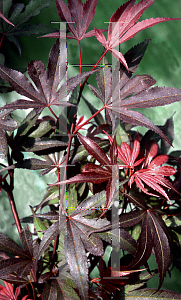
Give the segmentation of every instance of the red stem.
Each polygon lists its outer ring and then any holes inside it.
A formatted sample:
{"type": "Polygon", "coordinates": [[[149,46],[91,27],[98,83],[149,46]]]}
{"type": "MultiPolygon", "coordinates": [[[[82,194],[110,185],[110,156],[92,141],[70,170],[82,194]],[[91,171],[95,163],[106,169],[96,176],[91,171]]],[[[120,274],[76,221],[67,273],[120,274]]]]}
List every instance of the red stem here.
{"type": "MultiPolygon", "coordinates": [[[[80,40],[78,40],[79,51],[79,55],[80,69],[80,74],[82,74],[82,64],[81,57],[81,53],[80,40]]],[[[82,80],[80,85],[81,87],[82,84],[82,80]]]]}
{"type": "Polygon", "coordinates": [[[3,40],[5,36],[5,33],[3,33],[0,43],[0,48],[1,48],[3,40]]]}
{"type": "Polygon", "coordinates": [[[8,182],[5,182],[4,189],[7,193],[9,200],[11,208],[14,218],[17,228],[20,238],[21,240],[21,229],[22,229],[21,225],[17,211],[13,195],[12,191],[10,190],[10,186],[6,183],[8,182]]]}
{"type": "Polygon", "coordinates": [[[80,127],[79,127],[72,133],[74,134],[82,127],[85,125],[93,118],[100,112],[104,109],[105,109],[105,106],[103,107],[93,115],[87,120],[82,124],[81,123],[80,127]]]}
{"type": "MultiPolygon", "coordinates": [[[[108,49],[107,49],[100,58],[94,66],[91,71],[93,71],[97,66],[104,56],[105,56],[108,51],[108,49]]],[[[86,78],[83,84],[84,85],[87,81],[88,79],[91,74],[89,74],[86,78]]]]}
{"type": "MultiPolygon", "coordinates": [[[[63,181],[65,181],[66,173],[66,168],[68,163],[70,151],[71,141],[73,137],[73,136],[71,133],[68,137],[69,139],[67,152],[65,166],[65,170],[64,174],[63,181]]],[[[68,215],[64,209],[63,209],[62,205],[63,203],[63,199],[61,199],[62,201],[60,201],[59,206],[59,213],[60,215],[62,209],[67,216],[68,216],[68,215]]],[[[61,195],[63,196],[64,195],[65,187],[66,183],[65,182],[62,186],[62,191],[61,195]]]]}

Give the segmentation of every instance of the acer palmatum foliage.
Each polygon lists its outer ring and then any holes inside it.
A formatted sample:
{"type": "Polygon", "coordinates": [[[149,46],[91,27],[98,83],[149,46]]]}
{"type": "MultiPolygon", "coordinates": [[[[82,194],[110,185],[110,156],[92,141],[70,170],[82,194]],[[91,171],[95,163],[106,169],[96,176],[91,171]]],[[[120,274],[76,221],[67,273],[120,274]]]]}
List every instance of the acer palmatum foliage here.
{"type": "MultiPolygon", "coordinates": [[[[6,193],[9,200],[20,240],[19,245],[5,234],[0,232],[0,279],[4,280],[5,287],[0,286],[0,299],[24,300],[33,299],[49,300],[126,299],[150,298],[181,299],[181,295],[168,290],[160,290],[166,275],[174,266],[181,270],[180,260],[181,246],[180,224],[181,164],[180,152],[172,152],[168,154],[174,138],[174,126],[172,117],[162,126],[157,126],[142,114],[133,109],[164,106],[181,100],[181,89],[155,86],[156,82],[151,75],[145,74],[134,75],[146,51],[149,41],[148,39],[133,47],[123,55],[115,47],[134,37],[137,32],[162,22],[181,19],[181,18],[160,18],[138,21],[145,10],[155,2],[153,0],[129,1],[122,5],[112,14],[108,27],[108,36],[106,41],[103,29],[96,29],[93,19],[96,12],[97,1],[68,0],[68,6],[61,0],[56,0],[56,7],[60,20],[67,23],[67,32],[57,31],[45,24],[30,25],[26,23],[44,8],[49,7],[52,0],[31,0],[26,6],[21,3],[13,4],[9,1],[2,0],[0,11],[1,22],[0,27],[1,38],[0,48],[7,39],[16,46],[21,54],[20,44],[15,36],[37,34],[57,38],[47,58],[47,68],[41,60],[32,60],[28,63],[26,76],[23,69],[15,71],[4,63],[0,65],[0,75],[2,82],[0,89],[2,93],[17,91],[17,99],[9,103],[9,99],[0,109],[0,159],[4,162],[0,164],[0,194],[6,193]],[[19,218],[14,197],[16,169],[40,170],[39,177],[53,173],[57,178],[56,183],[49,184],[45,195],[40,194],[40,202],[33,208],[30,204],[31,215],[19,218]],[[103,53],[88,72],[82,72],[82,55],[81,40],[93,36],[96,44],[96,54],[101,42],[105,49],[103,53]],[[78,44],[80,74],[70,78],[66,77],[67,49],[70,39],[74,39],[78,44]],[[85,87],[86,83],[92,94],[102,102],[100,110],[86,99],[85,87]],[[92,114],[88,120],[84,115],[78,117],[81,102],[83,100],[92,114]],[[147,281],[158,273],[159,277],[158,289],[147,289],[147,281]],[[118,60],[113,70],[106,54],[109,50],[118,60]],[[147,128],[146,134],[135,133],[133,128],[138,125],[147,128]],[[148,262],[153,252],[158,268],[154,270],[148,262]],[[18,109],[23,110],[30,109],[24,119],[18,115],[18,109]],[[97,87],[89,82],[89,76],[96,76],[97,87]],[[63,106],[59,116],[53,108],[63,106]],[[112,255],[107,254],[107,246],[112,246],[112,255]],[[112,257],[117,256],[116,265],[112,265],[112,257]],[[89,25],[94,25],[94,29],[89,30],[89,25]],[[59,46],[59,37],[64,40],[59,46]],[[31,233],[29,222],[34,228],[31,233]],[[3,85],[3,80],[11,86],[3,85]],[[112,210],[117,204],[117,212],[112,210]],[[43,213],[44,206],[47,210],[43,213]]],[[[2,63],[7,53],[0,56],[2,63]]],[[[90,58],[85,55],[88,67],[90,58]]],[[[28,192],[24,199],[28,203],[28,192]]]]}
{"type": "Polygon", "coordinates": [[[108,38],[106,41],[104,34],[99,29],[95,29],[97,40],[102,43],[106,50],[111,52],[124,66],[128,69],[127,63],[122,53],[113,48],[119,45],[134,37],[138,32],[147,28],[155,25],[162,22],[174,20],[180,20],[181,18],[160,18],[152,19],[154,18],[144,20],[140,22],[137,22],[145,10],[153,4],[155,0],[143,0],[136,4],[135,5],[135,0],[130,0],[119,7],[115,13],[111,17],[109,22],[108,33],[108,38]]]}

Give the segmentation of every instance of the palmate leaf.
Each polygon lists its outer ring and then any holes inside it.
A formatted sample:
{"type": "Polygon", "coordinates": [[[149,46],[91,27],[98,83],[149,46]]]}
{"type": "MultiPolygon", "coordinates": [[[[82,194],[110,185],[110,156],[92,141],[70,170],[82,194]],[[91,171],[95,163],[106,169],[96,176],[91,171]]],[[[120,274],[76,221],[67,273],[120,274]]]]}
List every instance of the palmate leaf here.
{"type": "Polygon", "coordinates": [[[4,19],[3,21],[0,25],[0,33],[4,34],[10,42],[14,43],[17,48],[21,56],[21,48],[19,42],[15,37],[17,35],[23,35],[44,34],[49,32],[53,32],[53,29],[49,26],[41,24],[33,25],[24,25],[23,27],[23,24],[29,21],[33,16],[37,16],[43,8],[49,7],[50,3],[51,5],[52,0],[31,0],[26,6],[22,3],[12,4],[12,1],[2,0],[0,6],[0,8],[2,16],[0,16],[4,19]]]}
{"type": "Polygon", "coordinates": [[[36,267],[33,262],[34,252],[33,244],[32,235],[29,229],[30,228],[23,228],[21,232],[21,237],[23,248],[23,249],[17,244],[12,240],[5,235],[1,233],[0,234],[0,240],[1,238],[0,246],[0,250],[2,250],[14,255],[19,256],[17,257],[11,258],[3,260],[0,261],[0,276],[5,276],[10,274],[14,272],[17,272],[18,276],[21,277],[29,275],[32,267],[34,269],[33,270],[36,274],[36,267]]]}
{"type": "MultiPolygon", "coordinates": [[[[0,300],[5,300],[9,299],[18,300],[18,297],[20,293],[20,289],[18,286],[16,289],[14,294],[14,292],[12,284],[9,283],[5,281],[4,284],[5,282],[5,288],[4,286],[0,286],[0,300]]],[[[23,300],[27,299],[28,295],[27,295],[22,298],[22,300],[23,300]]],[[[29,299],[29,300],[33,300],[31,299],[29,299]]]]}
{"type": "MultiPolygon", "coordinates": [[[[64,244],[64,250],[66,259],[73,279],[76,283],[76,285],[82,298],[83,299],[87,299],[88,293],[88,267],[86,254],[85,249],[91,253],[95,255],[103,255],[103,245],[101,239],[96,233],[92,233],[89,238],[88,231],[95,230],[104,226],[110,224],[110,222],[106,220],[102,219],[97,220],[96,218],[90,219],[84,217],[88,215],[95,209],[105,202],[106,198],[105,191],[90,197],[79,204],[74,212],[69,216],[65,217],[65,215],[60,216],[60,221],[61,222],[57,221],[50,226],[45,232],[39,247],[39,250],[36,259],[36,263],[39,257],[46,249],[59,233],[62,229],[66,228],[66,232],[64,244]]],[[[59,220],[59,214],[57,214],[51,212],[44,214],[36,214],[36,217],[46,218],[52,220],[59,220]]]]}
{"type": "Polygon", "coordinates": [[[79,40],[89,36],[89,37],[94,35],[94,29],[93,31],[86,34],[86,32],[93,18],[95,13],[95,9],[97,4],[97,0],[92,0],[94,1],[87,0],[85,4],[83,5],[81,0],[74,2],[76,1],[69,0],[68,2],[69,10],[63,1],[61,0],[56,0],[56,5],[58,13],[62,21],[72,22],[72,19],[75,23],[76,28],[75,26],[74,28],[74,24],[69,23],[68,26],[69,31],[73,34],[72,38],[79,40]]]}
{"type": "Polygon", "coordinates": [[[88,269],[86,253],[84,247],[91,253],[95,255],[103,255],[103,246],[100,238],[95,234],[91,234],[89,238],[86,231],[99,228],[109,223],[107,220],[103,220],[89,219],[83,217],[90,214],[91,208],[93,209],[104,200],[105,201],[104,197],[105,193],[100,193],[95,196],[90,197],[82,202],[72,214],[71,216],[67,221],[67,226],[65,244],[65,253],[68,264],[70,269],[70,273],[78,288],[82,299],[87,299],[88,295],[87,293],[88,287],[88,269]]]}
{"type": "Polygon", "coordinates": [[[11,85],[16,92],[27,97],[31,100],[24,99],[20,99],[13,102],[4,106],[3,108],[23,109],[32,108],[38,108],[43,110],[46,107],[50,107],[51,105],[66,106],[72,106],[74,105],[66,101],[59,101],[67,96],[82,80],[85,76],[92,74],[98,70],[90,71],[70,78],[59,87],[59,83],[61,82],[64,77],[66,73],[66,68],[63,67],[66,61],[66,52],[62,45],[59,52],[59,40],[53,45],[53,46],[50,52],[48,62],[48,66],[46,71],[45,65],[40,61],[31,61],[28,65],[27,69],[29,77],[35,83],[36,89],[32,84],[26,76],[19,72],[8,68],[4,66],[0,65],[0,76],[11,85]],[[63,64],[62,69],[60,66],[63,64]],[[61,70],[59,75],[59,69],[61,70]]]}
{"type": "MultiPolygon", "coordinates": [[[[56,171],[62,163],[64,151],[60,151],[62,152],[56,152],[52,154],[46,155],[42,155],[42,157],[46,160],[42,160],[34,158],[26,159],[21,162],[23,163],[17,163],[8,167],[1,169],[0,172],[7,170],[18,168],[34,170],[38,170],[43,169],[40,173],[39,175],[40,177],[44,175],[49,173],[51,171],[56,171]]],[[[63,142],[57,143],[60,141],[53,141],[51,138],[47,144],[47,148],[51,148],[55,146],[61,146],[63,142]],[[56,142],[55,143],[52,143],[52,142],[56,142]]],[[[45,149],[46,149],[46,143],[43,144],[42,139],[40,142],[40,150],[45,149]]],[[[35,141],[36,146],[34,145],[31,149],[30,147],[29,151],[36,151],[39,149],[37,144],[35,141]]]]}
{"type": "MultiPolygon", "coordinates": [[[[162,283],[170,264],[170,249],[168,240],[167,236],[164,231],[165,225],[163,221],[159,216],[154,209],[150,209],[145,211],[144,216],[142,220],[142,226],[141,233],[138,240],[138,245],[136,254],[132,261],[128,266],[128,269],[137,268],[147,262],[147,261],[151,254],[152,249],[154,246],[154,252],[156,260],[158,266],[158,270],[160,279],[158,289],[161,287],[162,283]]],[[[124,226],[124,228],[126,224],[132,225],[130,224],[135,224],[135,218],[128,223],[125,219],[120,216],[121,222],[120,227],[124,226]]],[[[131,218],[131,213],[129,213],[129,214],[131,218]]],[[[140,219],[137,220],[140,221],[140,219]]],[[[141,212],[140,215],[141,217],[141,212]]],[[[126,215],[128,214],[123,214],[126,215]]]]}
{"type": "Polygon", "coordinates": [[[128,198],[138,207],[142,208],[141,210],[137,210],[127,213],[121,214],[119,218],[119,223],[114,223],[110,225],[105,226],[100,229],[95,230],[91,231],[95,233],[105,231],[119,227],[122,228],[131,227],[138,223],[142,222],[142,227],[138,242],[137,250],[133,259],[130,263],[125,270],[136,269],[145,264],[150,256],[153,248],[154,248],[154,253],[158,267],[159,276],[160,278],[158,290],[161,287],[162,283],[170,264],[170,256],[171,256],[169,243],[166,233],[168,234],[167,228],[164,222],[155,209],[147,209],[140,201],[139,205],[139,199],[135,199],[134,197],[127,194],[128,198]]]}
{"type": "MultiPolygon", "coordinates": [[[[94,94],[98,98],[103,102],[105,110],[110,119],[112,113],[125,122],[134,125],[136,125],[148,128],[157,133],[163,138],[171,145],[171,142],[163,132],[142,114],[138,112],[130,110],[128,109],[135,108],[145,108],[158,106],[162,106],[176,102],[181,100],[181,90],[174,88],[156,87],[148,88],[157,82],[149,75],[137,75],[131,78],[130,80],[128,76],[122,76],[122,72],[120,75],[123,77],[118,76],[118,71],[119,63],[118,61],[116,66],[111,76],[111,69],[107,66],[103,68],[97,72],[97,83],[99,90],[90,84],[88,85],[90,89],[94,94]]],[[[104,58],[104,65],[106,60],[104,58]]]]}
{"type": "Polygon", "coordinates": [[[99,29],[95,29],[96,35],[97,40],[109,51],[128,69],[127,63],[122,53],[113,48],[117,46],[133,37],[140,31],[153,26],[159,23],[172,20],[180,20],[180,18],[160,18],[152,19],[154,18],[144,20],[140,22],[137,22],[145,10],[154,3],[154,0],[141,1],[135,5],[135,0],[129,0],[129,1],[120,6],[112,16],[111,16],[108,29],[108,39],[106,40],[104,35],[99,29]]]}
{"type": "MultiPolygon", "coordinates": [[[[67,28],[70,33],[66,34],[66,37],[64,33],[65,32],[57,31],[40,37],[60,38],[59,37],[63,38],[80,40],[81,40],[87,37],[90,37],[95,36],[95,30],[92,30],[87,33],[86,32],[93,18],[95,13],[95,9],[97,4],[97,0],[88,0],[83,4],[81,0],[77,1],[72,0],[68,0],[68,8],[66,5],[62,0],[56,0],[56,5],[58,13],[60,18],[63,22],[67,22],[67,28]]],[[[100,29],[101,33],[107,30],[100,29]]]]}

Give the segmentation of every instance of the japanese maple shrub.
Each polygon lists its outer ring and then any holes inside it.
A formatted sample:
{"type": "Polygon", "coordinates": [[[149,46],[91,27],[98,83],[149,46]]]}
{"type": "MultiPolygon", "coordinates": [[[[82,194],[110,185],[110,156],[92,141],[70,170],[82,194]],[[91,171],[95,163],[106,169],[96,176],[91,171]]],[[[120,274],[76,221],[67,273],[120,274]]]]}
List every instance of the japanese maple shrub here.
{"type": "Polygon", "coordinates": [[[121,5],[111,17],[108,27],[108,31],[95,28],[87,32],[95,13],[97,0],[87,0],[84,4],[79,0],[68,0],[68,6],[61,0],[56,0],[56,6],[61,21],[66,23],[66,31],[54,29],[41,24],[29,26],[24,24],[32,17],[40,13],[41,9],[50,5],[51,0],[37,1],[33,0],[26,6],[2,0],[0,4],[1,30],[2,35],[0,47],[6,37],[21,50],[18,40],[14,36],[24,34],[45,34],[41,37],[57,38],[50,52],[47,67],[39,60],[31,60],[26,68],[28,76],[1,63],[0,68],[0,78],[11,85],[1,87],[1,92],[17,91],[18,99],[1,107],[0,112],[0,155],[1,159],[0,192],[4,190],[7,194],[22,245],[20,246],[3,233],[0,233],[0,279],[4,280],[5,287],[0,286],[0,299],[40,299],[45,300],[76,299],[138,299],[142,298],[181,299],[181,295],[161,288],[165,276],[175,266],[181,271],[180,197],[181,191],[181,158],[174,153],[168,154],[173,141],[174,130],[172,118],[168,119],[164,126],[157,126],[143,115],[132,109],[154,107],[167,105],[181,100],[181,90],[174,88],[153,86],[156,82],[149,74],[134,75],[146,51],[149,41],[148,39],[133,47],[123,55],[118,49],[119,45],[132,38],[140,31],[162,22],[181,19],[181,18],[160,18],[138,21],[145,10],[154,3],[154,0],[143,0],[135,4],[135,0],[131,0],[121,5]],[[41,170],[40,176],[53,172],[57,177],[57,182],[49,184],[45,195],[35,207],[30,206],[33,214],[20,220],[13,193],[14,185],[15,169],[41,170]],[[104,47],[103,53],[89,72],[82,72],[81,40],[89,37],[94,37],[98,47],[104,47]],[[66,41],[69,48],[69,39],[77,39],[81,73],[64,81],[66,74],[66,41]],[[84,90],[86,83],[90,90],[102,103],[101,109],[94,107],[85,97],[84,90]],[[85,102],[92,114],[88,120],[82,116],[78,118],[77,114],[81,99],[85,102]],[[159,277],[158,289],[147,289],[147,281],[158,273],[159,277]],[[152,252],[155,257],[158,269],[152,270],[148,262],[152,252]],[[30,110],[21,122],[16,112],[17,109],[30,110]],[[117,61],[113,69],[106,55],[109,51],[117,61]],[[138,125],[149,129],[144,135],[132,129],[138,125]],[[108,246],[112,246],[112,254],[106,262],[105,255],[108,246]],[[96,76],[97,86],[88,83],[89,76],[96,76]],[[117,199],[119,203],[115,219],[112,212],[117,199]],[[52,108],[63,106],[60,117],[52,108]],[[118,256],[118,264],[112,265],[113,254],[118,256]],[[25,158],[25,153],[36,154],[36,158],[25,158]],[[38,211],[44,207],[48,207],[49,211],[45,213],[38,211]],[[31,232],[28,222],[34,225],[34,232],[31,232]],[[49,110],[49,114],[42,116],[44,109],[49,110]]]}

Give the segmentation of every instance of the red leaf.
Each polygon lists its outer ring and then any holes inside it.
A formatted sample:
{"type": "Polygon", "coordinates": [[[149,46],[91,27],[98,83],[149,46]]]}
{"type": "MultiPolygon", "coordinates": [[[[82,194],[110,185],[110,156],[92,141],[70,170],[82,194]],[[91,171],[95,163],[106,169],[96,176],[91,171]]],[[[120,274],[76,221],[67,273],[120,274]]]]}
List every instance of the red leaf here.
{"type": "Polygon", "coordinates": [[[122,43],[128,40],[133,37],[140,31],[146,29],[146,28],[151,27],[159,23],[168,21],[177,20],[181,20],[181,18],[154,18],[156,19],[150,18],[152,19],[147,19],[137,23],[131,30],[127,30],[129,31],[120,39],[120,43],[122,43]]]}
{"type": "Polygon", "coordinates": [[[150,141],[146,144],[145,151],[145,159],[143,163],[143,167],[147,167],[150,163],[152,159],[153,158],[157,155],[158,151],[158,144],[154,141],[150,141]]]}
{"type": "Polygon", "coordinates": [[[96,143],[92,140],[84,136],[83,136],[79,133],[77,133],[78,136],[80,141],[88,152],[89,152],[89,154],[93,155],[96,160],[103,165],[110,169],[109,167],[110,163],[110,161],[105,153],[97,143],[96,143]]]}
{"type": "Polygon", "coordinates": [[[1,17],[4,21],[13,26],[16,26],[13,24],[6,18],[5,17],[0,10],[0,19],[1,17]]]}
{"type": "MultiPolygon", "coordinates": [[[[95,13],[95,9],[97,4],[97,0],[88,0],[83,5],[81,0],[73,1],[75,0],[68,0],[68,8],[62,0],[56,0],[56,5],[58,13],[62,21],[67,22],[67,26],[68,30],[73,34],[71,35],[67,35],[68,38],[79,40],[79,41],[87,37],[90,37],[95,35],[95,30],[92,30],[87,33],[86,32],[93,18],[95,13]],[[74,22],[75,24],[72,23],[74,22]]],[[[45,37],[54,37],[52,36],[54,35],[50,34],[48,35],[43,36],[45,37]]],[[[55,32],[56,36],[57,38],[58,33],[56,33],[55,32]]]]}
{"type": "Polygon", "coordinates": [[[143,0],[134,6],[135,0],[131,0],[118,8],[115,13],[111,16],[108,29],[108,41],[103,36],[103,34],[96,30],[96,37],[101,44],[114,55],[126,68],[128,71],[128,66],[122,54],[115,49],[112,49],[124,42],[130,39],[136,35],[140,31],[147,28],[159,23],[172,20],[180,20],[181,18],[159,18],[153,19],[153,18],[136,23],[146,9],[154,3],[154,0],[143,0]]]}

